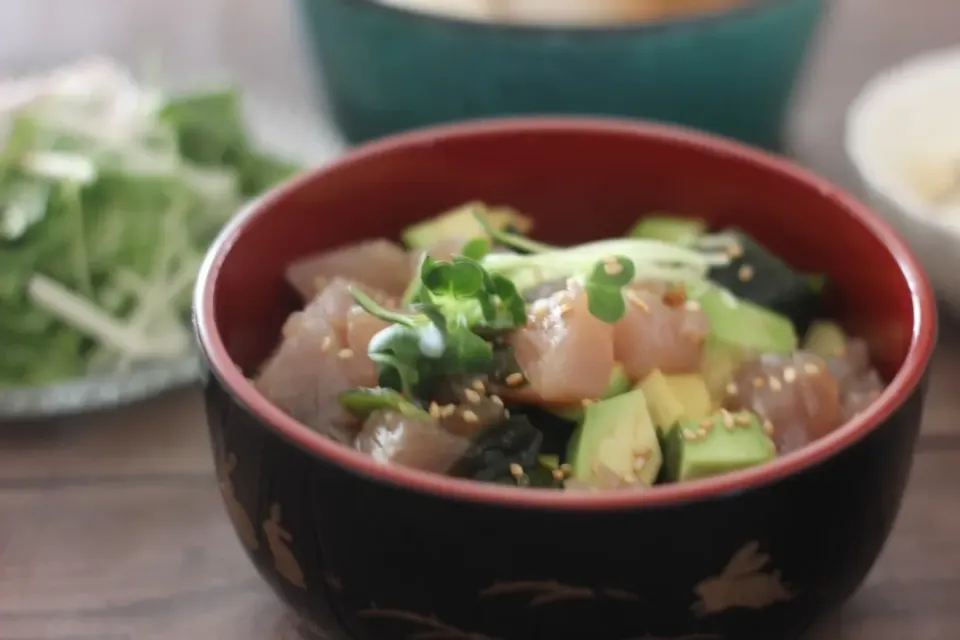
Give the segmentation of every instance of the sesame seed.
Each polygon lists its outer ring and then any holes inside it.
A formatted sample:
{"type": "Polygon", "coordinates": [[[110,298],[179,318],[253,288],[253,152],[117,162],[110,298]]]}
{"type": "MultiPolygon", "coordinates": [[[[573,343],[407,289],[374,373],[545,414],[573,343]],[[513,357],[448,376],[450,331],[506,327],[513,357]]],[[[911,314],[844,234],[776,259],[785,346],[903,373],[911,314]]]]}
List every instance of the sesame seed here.
{"type": "Polygon", "coordinates": [[[694,300],[687,300],[684,304],[684,309],[689,312],[699,312],[702,308],[700,303],[694,300]]]}
{"type": "Polygon", "coordinates": [[[340,350],[337,354],[338,358],[343,359],[348,359],[354,357],[354,350],[347,348],[345,348],[340,350]]]}
{"type": "Polygon", "coordinates": [[[672,287],[665,292],[662,297],[662,301],[668,306],[674,308],[683,305],[687,300],[687,296],[685,288],[681,286],[675,286],[677,287],[672,287]]]}
{"type": "Polygon", "coordinates": [[[513,477],[517,479],[523,478],[524,473],[523,469],[521,465],[516,463],[511,463],[509,467],[510,472],[513,477]]]}
{"type": "Polygon", "coordinates": [[[491,401],[501,407],[505,406],[503,401],[499,396],[495,395],[491,395],[490,398],[491,401]]]}
{"type": "Polygon", "coordinates": [[[464,396],[470,403],[475,404],[479,404],[481,401],[481,395],[477,391],[468,388],[464,390],[464,396]]]}
{"type": "Polygon", "coordinates": [[[462,411],[462,417],[465,422],[473,424],[478,423],[479,419],[476,413],[471,410],[467,409],[462,411]]]}
{"type": "Polygon", "coordinates": [[[700,427],[705,429],[710,428],[714,426],[714,418],[705,418],[700,421],[700,427]]]}
{"type": "Polygon", "coordinates": [[[738,395],[739,389],[735,382],[731,382],[726,385],[726,393],[729,395],[738,395]]]}
{"type": "Polygon", "coordinates": [[[471,385],[472,388],[477,391],[482,393],[486,391],[485,385],[484,385],[483,381],[479,380],[474,380],[471,385]]]}
{"type": "Polygon", "coordinates": [[[822,372],[819,366],[813,363],[806,363],[803,367],[805,373],[809,375],[816,375],[822,372]]]}
{"type": "Polygon", "coordinates": [[[581,400],[581,404],[583,407],[587,407],[594,403],[595,401],[591,399],[587,398],[585,398],[581,400]]]}
{"type": "Polygon", "coordinates": [[[631,473],[627,473],[620,477],[625,483],[630,484],[634,484],[638,482],[639,478],[635,474],[631,473]]]}
{"type": "Polygon", "coordinates": [[[725,427],[729,428],[733,427],[735,422],[734,418],[727,410],[723,409],[720,413],[721,413],[722,420],[725,427]]]}
{"type": "Polygon", "coordinates": [[[638,457],[634,459],[633,466],[633,470],[636,472],[641,472],[647,463],[647,459],[644,457],[638,457]]]}
{"type": "Polygon", "coordinates": [[[729,245],[727,252],[728,256],[735,259],[743,256],[743,247],[737,243],[729,245]]]}
{"type": "Polygon", "coordinates": [[[696,430],[696,436],[699,438],[705,438],[708,434],[707,430],[706,429],[701,427],[696,430]]]}
{"type": "Polygon", "coordinates": [[[573,311],[573,306],[568,303],[564,303],[558,306],[558,311],[561,317],[567,315],[573,311]]]}
{"type": "Polygon", "coordinates": [[[682,435],[685,440],[691,441],[695,439],[696,439],[697,435],[694,431],[687,430],[683,430],[682,435]]]}
{"type": "Polygon", "coordinates": [[[797,374],[795,367],[786,367],[783,372],[783,378],[785,382],[789,384],[794,382],[796,380],[797,374]]]}
{"type": "Polygon", "coordinates": [[[441,417],[450,417],[455,413],[457,408],[456,405],[450,404],[441,407],[441,417]]]}
{"type": "Polygon", "coordinates": [[[503,412],[503,417],[506,419],[510,417],[510,413],[509,411],[505,409],[503,412]]]}
{"type": "Polygon", "coordinates": [[[332,337],[328,335],[324,337],[321,346],[321,350],[324,352],[330,351],[329,350],[332,345],[332,337]]]}
{"type": "Polygon", "coordinates": [[[565,475],[563,471],[559,469],[552,470],[552,476],[555,481],[561,481],[565,479],[565,475]]]}
{"type": "Polygon", "coordinates": [[[506,383],[511,386],[517,386],[523,383],[524,379],[523,373],[515,372],[508,375],[505,380],[506,383]]]}
{"type": "Polygon", "coordinates": [[[766,435],[771,436],[773,435],[775,430],[773,424],[768,420],[764,420],[762,427],[763,430],[766,435]]]}
{"type": "Polygon", "coordinates": [[[439,406],[436,402],[431,402],[429,406],[429,414],[435,419],[441,418],[441,410],[439,406]]]}
{"type": "Polygon", "coordinates": [[[752,424],[752,420],[750,416],[746,414],[738,414],[735,418],[735,423],[739,426],[748,426],[752,424]]]}
{"type": "Polygon", "coordinates": [[[629,290],[626,294],[627,300],[633,305],[640,310],[644,312],[649,312],[650,310],[649,306],[634,290],[629,290]]]}
{"type": "Polygon", "coordinates": [[[753,381],[753,385],[756,389],[760,389],[764,387],[766,385],[766,381],[761,377],[756,377],[753,381]]]}
{"type": "Polygon", "coordinates": [[[623,266],[615,258],[611,258],[612,261],[605,261],[604,270],[606,274],[612,276],[620,274],[623,270],[623,266]]]}
{"type": "Polygon", "coordinates": [[[738,271],[738,277],[740,280],[745,282],[750,280],[754,274],[754,269],[752,266],[744,264],[745,265],[741,265],[738,271]]]}
{"type": "Polygon", "coordinates": [[[778,392],[782,390],[782,384],[779,379],[774,376],[769,376],[769,386],[774,392],[778,392]]]}

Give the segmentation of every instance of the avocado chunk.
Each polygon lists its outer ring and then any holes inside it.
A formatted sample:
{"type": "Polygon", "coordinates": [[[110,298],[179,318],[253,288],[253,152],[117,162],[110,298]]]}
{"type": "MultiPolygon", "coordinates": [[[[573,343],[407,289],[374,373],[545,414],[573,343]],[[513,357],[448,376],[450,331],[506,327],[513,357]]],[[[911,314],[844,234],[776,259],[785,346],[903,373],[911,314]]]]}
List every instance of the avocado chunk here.
{"type": "Polygon", "coordinates": [[[843,356],[846,350],[847,336],[843,329],[837,323],[821,320],[812,323],[805,337],[804,346],[806,350],[826,359],[843,356]]]}
{"type": "Polygon", "coordinates": [[[671,430],[678,421],[691,419],[698,420],[706,417],[714,410],[711,397],[703,377],[697,374],[685,374],[665,375],[659,370],[655,370],[640,383],[639,388],[644,392],[652,419],[655,425],[662,433],[671,430]]]}
{"type": "Polygon", "coordinates": [[[711,336],[722,342],[748,350],[760,352],[790,353],[796,350],[798,342],[796,331],[791,320],[777,313],[746,300],[737,298],[730,291],[718,286],[709,285],[703,288],[692,297],[699,303],[711,322],[711,336]]]}
{"type": "Polygon", "coordinates": [[[797,271],[746,233],[736,228],[703,237],[698,241],[701,247],[715,249],[723,247],[731,258],[727,264],[714,267],[709,273],[709,279],[727,289],[736,296],[789,318],[800,332],[804,332],[819,311],[822,285],[822,277],[813,278],[797,271]]]}
{"type": "Polygon", "coordinates": [[[776,447],[769,434],[772,430],[769,424],[762,421],[750,411],[731,412],[721,410],[704,419],[682,421],[664,439],[664,460],[665,476],[668,481],[679,482],[712,476],[746,468],[764,463],[776,458],[776,447]]]}
{"type": "Polygon", "coordinates": [[[711,396],[715,401],[720,402],[726,397],[726,388],[735,373],[745,358],[744,350],[737,346],[725,343],[713,337],[708,337],[704,344],[701,365],[701,374],[711,396]]]}
{"type": "Polygon", "coordinates": [[[676,216],[662,215],[652,215],[640,219],[630,231],[627,236],[632,237],[653,239],[683,246],[693,245],[706,230],[707,226],[703,220],[676,216]]]}
{"type": "Polygon", "coordinates": [[[586,406],[583,424],[577,428],[571,441],[567,459],[571,466],[572,478],[592,486],[602,487],[606,481],[605,476],[614,475],[623,484],[652,485],[656,479],[662,464],[662,454],[656,432],[649,413],[643,392],[639,389],[586,406]]]}
{"type": "MultiPolygon", "coordinates": [[[[608,386],[604,393],[600,399],[603,400],[617,396],[630,390],[632,383],[626,374],[624,368],[619,363],[615,363],[610,376],[608,386]]],[[[579,404],[550,407],[548,410],[555,415],[566,420],[573,422],[578,422],[582,420],[584,415],[583,404],[579,404]]]]}
{"type": "Polygon", "coordinates": [[[481,203],[471,202],[406,228],[401,235],[403,241],[410,249],[427,249],[444,239],[459,237],[466,239],[486,236],[486,232],[474,215],[476,211],[481,210],[485,212],[489,222],[494,228],[502,230],[511,230],[525,235],[532,227],[533,223],[532,219],[506,207],[487,207],[481,203]]]}

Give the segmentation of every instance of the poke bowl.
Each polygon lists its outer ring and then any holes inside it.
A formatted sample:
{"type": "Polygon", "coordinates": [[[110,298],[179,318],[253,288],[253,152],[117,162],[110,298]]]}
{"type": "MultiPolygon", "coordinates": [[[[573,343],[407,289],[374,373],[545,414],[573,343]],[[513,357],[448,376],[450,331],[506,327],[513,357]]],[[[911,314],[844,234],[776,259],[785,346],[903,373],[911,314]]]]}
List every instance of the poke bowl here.
{"type": "Polygon", "coordinates": [[[264,196],[234,219],[208,254],[195,294],[195,326],[206,369],[205,395],[212,446],[224,501],[239,539],[264,579],[325,637],[361,640],[436,638],[473,639],[793,638],[855,591],[874,563],[893,525],[909,474],[936,334],[936,308],[928,280],[901,238],[878,216],[830,184],[777,157],[729,141],[670,127],[617,120],[532,118],[483,121],[416,131],[365,146],[264,196]]]}

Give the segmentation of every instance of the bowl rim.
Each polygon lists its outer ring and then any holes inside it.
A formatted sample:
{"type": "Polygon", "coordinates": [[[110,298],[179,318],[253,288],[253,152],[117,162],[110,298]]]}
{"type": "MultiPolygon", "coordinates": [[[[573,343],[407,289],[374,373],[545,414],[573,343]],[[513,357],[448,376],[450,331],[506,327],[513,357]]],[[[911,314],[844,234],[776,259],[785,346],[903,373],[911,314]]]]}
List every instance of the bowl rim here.
{"type": "Polygon", "coordinates": [[[865,187],[893,204],[902,218],[919,225],[926,226],[960,239],[960,228],[956,222],[951,224],[924,202],[907,186],[890,179],[890,173],[876,156],[867,152],[874,134],[870,126],[871,121],[883,112],[895,96],[904,94],[915,84],[930,84],[933,77],[946,76],[951,70],[960,73],[960,44],[925,51],[879,71],[863,85],[845,112],[843,142],[845,155],[865,187]]]}
{"type": "Polygon", "coordinates": [[[270,191],[242,210],[222,231],[209,250],[201,268],[194,293],[194,324],[199,347],[211,371],[231,396],[269,429],[320,460],[378,483],[439,498],[501,506],[551,510],[596,511],[658,507],[703,500],[760,488],[811,468],[844,451],[875,430],[915,392],[927,370],[937,335],[936,303],[929,279],[906,243],[887,221],[838,187],[787,160],[728,139],[670,125],[613,118],[536,116],[488,119],[431,127],[396,135],[359,146],[332,163],[310,170],[270,191]],[[274,203],[333,172],[363,164],[368,158],[409,148],[435,144],[438,139],[480,137],[493,134],[562,132],[613,134],[654,139],[695,149],[706,149],[723,158],[750,163],[806,184],[843,209],[881,242],[900,268],[911,294],[913,322],[910,347],[902,365],[879,399],[867,410],[828,435],[799,450],[760,466],[713,477],[682,483],[659,485],[646,491],[626,492],[536,491],[460,479],[394,465],[382,465],[366,455],[338,443],[290,417],[263,397],[229,356],[216,325],[214,297],[220,271],[231,248],[254,220],[270,213],[274,203]]]}
{"type": "MultiPolygon", "coordinates": [[[[386,12],[411,22],[420,21],[435,25],[468,30],[538,35],[607,35],[619,33],[644,34],[661,31],[708,26],[729,17],[737,18],[760,12],[773,6],[806,0],[744,0],[735,6],[646,21],[629,21],[595,24],[541,23],[517,23],[498,21],[475,20],[441,12],[431,12],[382,2],[378,0],[337,0],[359,5],[366,10],[386,12]]],[[[816,3],[824,0],[811,0],[816,3]]]]}

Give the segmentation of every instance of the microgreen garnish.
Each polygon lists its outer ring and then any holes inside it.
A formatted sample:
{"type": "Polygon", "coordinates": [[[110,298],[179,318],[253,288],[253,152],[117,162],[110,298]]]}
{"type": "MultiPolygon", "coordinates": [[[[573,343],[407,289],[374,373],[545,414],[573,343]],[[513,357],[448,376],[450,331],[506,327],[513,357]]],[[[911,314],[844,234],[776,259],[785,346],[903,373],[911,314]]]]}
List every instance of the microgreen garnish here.
{"type": "Polygon", "coordinates": [[[382,410],[388,410],[395,411],[407,417],[430,420],[429,414],[400,393],[390,388],[358,388],[345,391],[338,395],[338,401],[349,413],[359,420],[363,420],[375,411],[382,410]]]}
{"type": "Polygon", "coordinates": [[[522,235],[499,229],[492,225],[483,207],[478,205],[473,211],[473,215],[489,236],[497,243],[505,247],[526,253],[533,254],[544,253],[556,250],[556,247],[532,240],[522,235]]]}
{"type": "Polygon", "coordinates": [[[586,279],[584,285],[588,298],[588,309],[592,315],[605,322],[612,323],[620,319],[626,312],[622,291],[623,287],[630,283],[635,275],[635,267],[631,261],[621,256],[614,256],[598,262],[591,273],[586,279]]]}
{"type": "Polygon", "coordinates": [[[465,257],[478,261],[483,259],[491,250],[491,243],[489,239],[484,237],[478,237],[467,242],[461,249],[461,254],[465,257]]]}
{"type": "Polygon", "coordinates": [[[380,385],[401,392],[409,397],[422,397],[421,392],[433,385],[439,377],[454,373],[488,373],[497,367],[492,344],[486,339],[497,332],[522,326],[526,321],[526,307],[523,299],[510,280],[498,274],[491,275],[476,260],[463,256],[455,256],[449,261],[438,261],[426,255],[421,262],[418,281],[419,287],[409,313],[393,311],[384,308],[357,288],[351,288],[350,292],[359,306],[369,313],[392,324],[372,337],[368,350],[369,356],[377,365],[380,385]]]}

